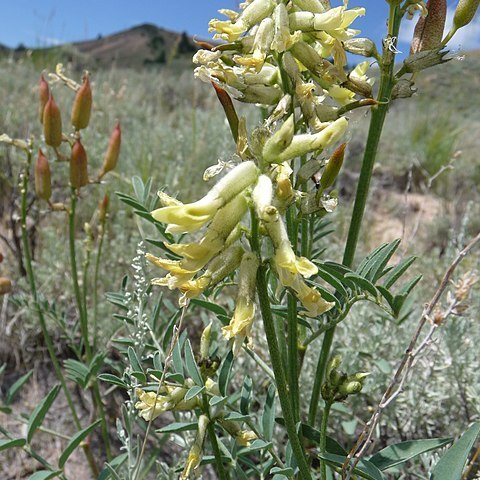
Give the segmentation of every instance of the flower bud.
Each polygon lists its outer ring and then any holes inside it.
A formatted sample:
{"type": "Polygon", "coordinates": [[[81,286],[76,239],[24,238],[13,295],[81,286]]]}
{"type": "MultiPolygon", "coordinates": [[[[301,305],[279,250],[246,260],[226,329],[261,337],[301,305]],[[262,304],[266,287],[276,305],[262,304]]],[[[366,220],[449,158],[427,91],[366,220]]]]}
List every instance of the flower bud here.
{"type": "Polygon", "coordinates": [[[72,149],[70,161],[70,183],[73,188],[78,189],[88,184],[88,164],[86,151],[80,141],[81,140],[77,140],[74,145],[72,149]]]}
{"type": "Polygon", "coordinates": [[[89,76],[86,72],[83,78],[83,83],[79,90],[77,91],[73,105],[71,115],[71,123],[76,130],[80,130],[86,128],[89,123],[91,113],[92,101],[92,92],[89,80],[89,76]]]}
{"type": "Polygon", "coordinates": [[[465,26],[471,22],[480,4],[480,0],[459,0],[455,12],[453,21],[453,25],[456,30],[460,28],[465,26]]]}
{"type": "Polygon", "coordinates": [[[198,419],[198,428],[194,443],[191,448],[187,459],[185,467],[181,475],[181,480],[187,480],[190,476],[193,470],[197,469],[200,464],[202,457],[203,446],[207,430],[209,419],[206,414],[201,414],[198,419]]]}
{"type": "Polygon", "coordinates": [[[353,38],[345,41],[343,44],[344,49],[350,53],[357,55],[361,55],[367,57],[371,57],[376,55],[377,53],[376,47],[374,42],[368,38],[353,38]]]}
{"type": "Polygon", "coordinates": [[[209,350],[211,341],[211,336],[212,322],[210,322],[204,329],[201,336],[200,343],[200,355],[201,359],[203,359],[208,358],[209,354],[209,350]]]}
{"type": "Polygon", "coordinates": [[[337,177],[344,160],[344,154],[346,146],[346,143],[343,143],[336,149],[330,158],[321,177],[320,182],[321,189],[325,189],[332,186],[337,177]]]}
{"type": "Polygon", "coordinates": [[[447,4],[446,0],[428,0],[427,5],[428,14],[426,17],[420,16],[415,29],[410,51],[410,55],[425,50],[431,50],[439,46],[442,40],[447,12],[447,4]]]}
{"type": "Polygon", "coordinates": [[[48,161],[46,157],[43,153],[40,148],[36,161],[34,174],[35,176],[35,190],[38,197],[44,200],[49,201],[52,192],[51,185],[51,174],[49,165],[48,161]]]}
{"type": "Polygon", "coordinates": [[[55,148],[60,146],[62,141],[62,128],[61,113],[58,106],[55,101],[51,93],[45,107],[43,113],[43,124],[45,143],[55,148]]]}
{"type": "Polygon", "coordinates": [[[362,389],[362,383],[358,381],[351,381],[340,385],[339,390],[340,395],[351,395],[359,393],[362,389]]]}
{"type": "Polygon", "coordinates": [[[278,131],[267,140],[263,148],[263,157],[266,162],[271,163],[276,162],[278,156],[289,146],[293,139],[295,128],[294,115],[292,114],[283,124],[278,131]]]}
{"type": "Polygon", "coordinates": [[[4,295],[10,293],[12,289],[12,286],[11,281],[9,278],[5,277],[0,277],[0,295],[4,295]]]}
{"type": "Polygon", "coordinates": [[[120,151],[121,141],[121,131],[119,122],[118,121],[112,132],[104,159],[101,171],[97,179],[100,179],[107,173],[115,169],[118,161],[120,151]]]}
{"type": "Polygon", "coordinates": [[[48,101],[50,94],[48,83],[44,80],[43,73],[40,78],[39,85],[39,113],[40,121],[43,125],[43,117],[45,106],[48,101]]]}

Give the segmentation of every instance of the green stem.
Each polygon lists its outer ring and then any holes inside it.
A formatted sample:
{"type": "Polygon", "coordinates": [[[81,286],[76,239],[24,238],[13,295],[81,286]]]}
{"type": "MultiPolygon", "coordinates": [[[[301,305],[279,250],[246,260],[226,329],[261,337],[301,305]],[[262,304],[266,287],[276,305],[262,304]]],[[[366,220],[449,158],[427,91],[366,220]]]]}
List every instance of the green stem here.
{"type": "Polygon", "coordinates": [[[277,340],[274,323],[268,296],[267,275],[267,267],[263,265],[259,267],[257,275],[257,288],[261,312],[272,365],[276,381],[279,398],[287,432],[294,456],[300,472],[300,478],[304,480],[311,480],[310,472],[304,452],[296,430],[296,426],[292,409],[291,398],[287,386],[286,377],[277,340]]]}
{"type": "MultiPolygon", "coordinates": [[[[288,384],[291,396],[293,413],[295,424],[299,421],[300,416],[299,407],[299,384],[298,380],[299,374],[298,330],[297,313],[297,298],[290,292],[287,293],[287,357],[286,368],[288,380],[288,384]]],[[[295,215],[296,208],[293,204],[287,211],[287,229],[291,243],[295,252],[297,251],[298,235],[298,224],[295,215]]]]}
{"type": "MultiPolygon", "coordinates": [[[[55,349],[47,328],[41,305],[38,300],[38,296],[34,272],[32,264],[32,259],[26,224],[27,212],[27,200],[29,172],[31,163],[31,151],[27,151],[27,162],[21,183],[21,225],[23,252],[25,259],[25,266],[35,308],[44,340],[56,375],[59,380],[72,416],[75,425],[78,430],[82,428],[68,387],[59,362],[55,352],[55,349]]],[[[84,444],[83,449],[91,470],[94,476],[98,476],[99,472],[89,446],[84,444]]]]}
{"type": "Polygon", "coordinates": [[[100,234],[96,257],[95,265],[94,269],[93,290],[93,313],[92,324],[93,338],[92,342],[93,346],[93,350],[96,351],[97,343],[97,326],[98,304],[98,282],[100,266],[100,261],[102,253],[102,249],[105,235],[105,219],[100,225],[100,234]]]}
{"type": "MultiPolygon", "coordinates": [[[[326,402],[324,410],[322,415],[322,419],[320,431],[320,443],[319,447],[320,449],[320,453],[325,454],[326,452],[326,441],[327,435],[326,437],[329,416],[332,404],[331,402],[326,402]]],[[[326,480],[327,478],[326,464],[324,460],[321,460],[320,464],[321,466],[321,479],[326,480]]]]}
{"type": "MultiPolygon", "coordinates": [[[[382,59],[380,85],[377,100],[381,103],[372,110],[370,125],[354,205],[344,253],[343,260],[344,265],[351,267],[353,263],[368,195],[373,168],[377,155],[378,147],[394,84],[394,54],[388,47],[384,47],[382,59]]],[[[316,381],[321,385],[323,380],[336,328],[330,328],[325,334],[317,366],[316,381]]],[[[389,24],[388,28],[389,38],[398,37],[399,30],[402,16],[398,5],[390,8],[389,24]]],[[[314,399],[313,393],[310,408],[313,416],[309,416],[310,420],[314,421],[317,406],[313,405],[314,399]]]]}
{"type": "Polygon", "coordinates": [[[208,423],[207,430],[210,442],[211,443],[215,459],[215,463],[217,470],[218,476],[220,480],[229,480],[229,476],[227,471],[225,469],[222,459],[220,450],[218,444],[213,422],[212,420],[208,423]]]}
{"type": "MultiPolygon", "coordinates": [[[[76,207],[77,197],[75,189],[72,188],[70,209],[69,216],[69,243],[70,255],[71,269],[74,292],[77,304],[79,315],[81,334],[84,345],[87,363],[91,360],[91,348],[89,340],[88,323],[85,306],[83,300],[83,296],[80,290],[78,278],[78,272],[76,258],[75,235],[75,229],[76,207]]],[[[87,279],[83,279],[85,283],[87,279]]]]}
{"type": "Polygon", "coordinates": [[[112,455],[111,446],[108,429],[108,424],[106,419],[104,406],[102,401],[100,389],[97,380],[95,379],[92,389],[93,398],[95,406],[98,408],[99,415],[102,421],[101,425],[102,437],[104,444],[107,461],[110,461],[112,459],[112,455]]]}

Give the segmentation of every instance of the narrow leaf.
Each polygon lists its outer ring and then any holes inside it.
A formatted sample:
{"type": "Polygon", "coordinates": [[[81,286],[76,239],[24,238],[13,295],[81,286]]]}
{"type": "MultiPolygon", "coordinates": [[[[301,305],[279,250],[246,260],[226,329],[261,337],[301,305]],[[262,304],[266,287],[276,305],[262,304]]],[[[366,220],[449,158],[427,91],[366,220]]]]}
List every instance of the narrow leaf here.
{"type": "Polygon", "coordinates": [[[452,438],[439,438],[437,439],[423,439],[407,441],[392,445],[390,445],[373,455],[369,460],[372,463],[378,468],[383,471],[405,462],[419,455],[435,449],[441,448],[447,444],[452,442],[452,438]]]}
{"type": "Polygon", "coordinates": [[[63,473],[62,472],[61,470],[53,471],[42,470],[36,472],[29,477],[28,480],[48,480],[53,479],[63,473]]]}
{"type": "Polygon", "coordinates": [[[268,389],[263,412],[262,417],[262,426],[263,436],[267,441],[271,441],[273,436],[274,427],[275,419],[275,401],[276,387],[272,384],[270,384],[268,389]]]}
{"type": "Polygon", "coordinates": [[[368,265],[365,277],[375,284],[382,275],[386,266],[397,249],[400,244],[401,240],[397,239],[389,244],[378,253],[370,264],[368,265]]]}
{"type": "Polygon", "coordinates": [[[391,270],[388,273],[384,278],[383,283],[384,287],[387,289],[391,288],[397,280],[401,278],[401,277],[412,264],[416,261],[417,257],[411,256],[403,260],[391,270]]]}
{"type": "Polygon", "coordinates": [[[29,380],[33,373],[33,369],[22,376],[16,381],[14,383],[8,390],[5,397],[5,403],[6,405],[10,405],[13,400],[15,396],[24,384],[29,380]]]}
{"type": "Polygon", "coordinates": [[[322,265],[317,265],[318,269],[318,276],[319,276],[330,285],[345,298],[349,297],[348,293],[341,281],[322,267],[322,265]]]}
{"type": "Polygon", "coordinates": [[[132,347],[128,347],[128,355],[129,361],[133,371],[142,372],[143,374],[143,369],[137,355],[135,351],[132,347]]]}
{"type": "Polygon", "coordinates": [[[221,315],[228,316],[228,314],[226,310],[222,307],[214,303],[204,300],[197,299],[193,299],[189,302],[192,304],[198,305],[218,315],[221,315]]]}
{"type": "Polygon", "coordinates": [[[67,446],[63,451],[59,459],[58,466],[63,469],[66,462],[70,456],[80,444],[90,433],[92,431],[101,423],[101,418],[91,425],[80,431],[75,434],[70,441],[67,446]]]}
{"type": "Polygon", "coordinates": [[[32,413],[29,418],[27,432],[27,442],[30,443],[32,439],[35,432],[44,420],[45,416],[52,405],[58,394],[60,390],[60,385],[55,385],[50,391],[47,395],[37,406],[32,413]]]}
{"type": "Polygon", "coordinates": [[[379,293],[375,286],[367,279],[355,273],[347,273],[343,278],[350,280],[357,287],[362,291],[366,291],[376,298],[378,297],[379,293]]]}
{"type": "Polygon", "coordinates": [[[433,469],[430,479],[433,480],[460,480],[468,458],[469,453],[480,433],[480,422],[474,422],[467,430],[447,451],[440,459],[433,469]]]}
{"type": "Polygon", "coordinates": [[[161,428],[156,430],[157,433],[170,433],[187,431],[196,430],[198,429],[198,422],[174,422],[161,428]]]}
{"type": "MultiPolygon", "coordinates": [[[[369,480],[386,480],[386,478],[383,474],[375,465],[370,462],[366,460],[361,460],[358,465],[352,472],[362,478],[369,480]]],[[[335,467],[342,467],[347,457],[332,454],[328,453],[319,453],[318,456],[323,459],[326,463],[335,467]]]]}
{"type": "Polygon", "coordinates": [[[252,390],[253,384],[251,377],[247,376],[246,375],[243,385],[241,393],[240,405],[240,409],[241,413],[245,415],[249,413],[249,409],[252,390]]]}
{"type": "Polygon", "coordinates": [[[186,369],[188,374],[197,385],[202,386],[204,384],[199,370],[196,362],[194,356],[191,345],[188,339],[185,342],[184,350],[185,364],[186,369]]]}
{"type": "Polygon", "coordinates": [[[219,379],[218,384],[221,395],[225,396],[227,393],[228,383],[229,385],[233,364],[234,356],[232,351],[230,350],[224,360],[220,368],[219,375],[219,379]]]}
{"type": "Polygon", "coordinates": [[[18,447],[22,447],[26,444],[26,440],[24,438],[20,438],[18,439],[4,439],[0,440],[0,451],[6,450],[10,448],[18,447]]]}
{"type": "Polygon", "coordinates": [[[128,387],[130,386],[117,376],[112,374],[104,373],[105,374],[100,374],[98,377],[99,380],[107,382],[121,387],[126,389],[130,388],[128,387]]]}
{"type": "Polygon", "coordinates": [[[201,386],[192,386],[187,392],[184,398],[185,401],[188,401],[195,397],[201,393],[205,390],[205,386],[199,387],[201,386]]]}

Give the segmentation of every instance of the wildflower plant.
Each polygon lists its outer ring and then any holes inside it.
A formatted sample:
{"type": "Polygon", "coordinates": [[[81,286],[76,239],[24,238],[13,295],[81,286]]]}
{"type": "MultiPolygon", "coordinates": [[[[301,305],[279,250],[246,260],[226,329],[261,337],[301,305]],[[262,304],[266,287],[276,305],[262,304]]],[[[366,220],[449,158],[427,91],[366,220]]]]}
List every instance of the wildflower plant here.
{"type": "MultiPolygon", "coordinates": [[[[117,192],[118,197],[150,226],[155,235],[139,245],[133,263],[133,283],[125,276],[119,292],[109,292],[106,297],[117,309],[122,331],[114,339],[121,360],[110,359],[98,341],[96,325],[98,274],[107,216],[108,196],[99,205],[97,233],[90,223],[85,228],[82,269],[77,264],[76,207],[83,191],[98,184],[117,165],[121,135],[119,124],[114,128],[100,172],[92,178],[81,131],[89,125],[92,108],[92,91],[88,74],[80,86],[60,68],[49,78],[76,91],[71,116],[72,132],[64,133],[61,112],[43,76],[39,84],[40,112],[44,140],[33,169],[36,195],[51,211],[68,217],[71,277],[76,309],[73,331],[67,323],[61,324],[76,357],[61,365],[45,323],[48,304],[39,298],[25,224],[35,139],[13,139],[3,134],[1,140],[25,152],[27,158],[20,179],[23,250],[34,307],[59,383],[29,416],[27,438],[17,438],[2,429],[1,449],[21,447],[43,465],[35,478],[65,478],[65,463],[75,448],[83,448],[94,478],[138,480],[142,478],[246,478],[299,479],[361,478],[381,480],[408,460],[453,443],[451,438],[416,439],[379,450],[373,439],[381,413],[401,392],[415,360],[428,346],[438,327],[467,308],[466,300],[476,279],[474,273],[455,283],[443,308],[440,300],[458,264],[480,241],[479,234],[459,253],[424,312],[407,351],[379,405],[350,449],[327,431],[338,406],[361,394],[369,374],[360,364],[346,369],[347,361],[333,351],[336,325],[349,322],[352,307],[360,302],[377,307],[392,318],[399,317],[421,276],[404,276],[416,258],[395,258],[399,240],[383,244],[359,261],[355,257],[380,137],[389,106],[397,99],[411,97],[418,74],[424,69],[447,62],[445,46],[458,30],[470,22],[478,8],[479,0],[459,0],[450,32],[443,38],[446,15],[446,0],[389,0],[388,30],[380,47],[355,28],[356,18],[368,14],[366,7],[349,8],[348,1],[334,7],[329,0],[245,0],[237,10],[220,10],[225,19],[212,19],[209,25],[215,41],[204,43],[194,57],[196,78],[214,87],[234,139],[231,158],[206,169],[203,179],[215,183],[202,198],[185,204],[167,188],[152,196],[152,180],[132,179],[135,196],[117,192]],[[320,240],[328,235],[329,217],[342,200],[334,185],[348,153],[349,115],[358,108],[370,114],[370,125],[349,228],[341,261],[325,259],[320,240]],[[32,449],[31,440],[61,388],[65,393],[77,431],[54,466],[32,449]],[[126,398],[115,426],[120,451],[112,451],[101,385],[124,390],[126,398]],[[420,13],[409,57],[396,66],[396,44],[401,22],[420,13]],[[93,423],[81,425],[66,377],[91,394],[93,423]],[[57,172],[49,158],[69,162],[67,196],[55,191],[52,181],[57,172]],[[101,426],[106,466],[101,470],[88,438],[96,426],[101,426]],[[250,124],[238,114],[235,102],[256,105],[262,115],[261,124],[250,124]],[[97,245],[91,297],[89,293],[90,265],[97,245]],[[349,55],[364,57],[354,68],[349,68],[349,55]],[[316,367],[308,378],[302,373],[307,363],[316,367]],[[432,327],[422,340],[425,325],[432,327]]],[[[478,421],[451,447],[433,469],[431,479],[460,478],[480,428],[478,421]]],[[[4,279],[1,294],[10,293],[11,283],[4,279]]],[[[10,398],[27,379],[18,381],[10,398]]]]}
{"type": "MultiPolygon", "coordinates": [[[[105,406],[97,375],[104,365],[107,350],[99,347],[97,314],[100,268],[108,217],[109,196],[106,192],[102,194],[95,212],[91,213],[92,220],[79,229],[77,205],[85,196],[100,187],[100,179],[117,165],[121,141],[120,125],[116,126],[110,139],[99,174],[94,176],[89,171],[91,164],[88,158],[87,147],[83,145],[83,131],[89,127],[93,105],[92,89],[88,72],[84,73],[81,84],[68,77],[60,63],[55,72],[49,75],[49,82],[41,75],[38,87],[39,107],[39,119],[44,131],[25,140],[12,138],[6,134],[0,135],[0,141],[15,148],[25,155],[25,161],[20,170],[18,185],[20,200],[19,212],[21,229],[22,252],[31,300],[26,300],[22,292],[13,290],[13,301],[30,308],[38,322],[58,384],[54,386],[47,396],[39,401],[34,411],[19,418],[27,427],[26,438],[14,438],[13,434],[2,428],[2,448],[20,447],[39,463],[41,469],[36,472],[37,478],[65,478],[66,461],[78,447],[82,449],[92,476],[98,477],[102,469],[101,461],[113,458],[105,406]],[[57,308],[57,298],[46,298],[39,286],[37,267],[40,260],[33,258],[26,218],[34,208],[45,210],[47,214],[63,217],[68,235],[63,241],[68,247],[69,260],[65,266],[70,283],[70,294],[65,295],[74,306],[71,320],[63,309],[71,308],[70,304],[57,308]],[[36,432],[43,429],[42,424],[48,412],[52,409],[60,390],[65,397],[71,418],[72,436],[66,436],[62,433],[47,429],[53,436],[68,439],[56,465],[46,460],[31,443],[36,432]],[[73,92],[70,120],[62,118],[62,110],[54,98],[54,87],[63,84],[73,92]],[[48,321],[51,317],[54,321],[73,356],[63,361],[49,329],[48,321]],[[75,392],[75,387],[91,399],[89,422],[82,418],[75,392]],[[102,447],[100,452],[92,452],[90,440],[96,427],[102,431],[102,447]],[[80,249],[79,235],[84,237],[80,249]]],[[[31,377],[30,371],[11,387],[2,411],[11,414],[13,398],[31,377]]],[[[68,287],[63,285],[64,292],[69,291],[68,287]]]]}
{"type": "MultiPolygon", "coordinates": [[[[211,19],[209,26],[216,43],[203,43],[194,57],[196,78],[212,85],[225,113],[236,148],[231,160],[208,168],[203,179],[224,175],[202,199],[186,204],[162,191],[152,209],[144,196],[119,196],[155,227],[163,239],[149,241],[162,251],[145,255],[158,275],[151,283],[177,293],[179,314],[170,316],[162,343],[168,347],[158,353],[154,363],[144,356],[148,369],[141,367],[145,385],[135,384],[137,414],[147,422],[147,435],[156,419],[171,411],[176,421],[155,431],[170,434],[190,452],[176,467],[182,479],[201,476],[202,464],[214,463],[218,478],[385,478],[386,470],[428,450],[446,445],[445,439],[435,439],[426,447],[421,441],[401,456],[394,445],[366,460],[364,449],[348,451],[326,434],[332,406],[361,393],[368,372],[342,372],[340,356],[332,356],[335,326],[348,320],[350,309],[358,302],[371,302],[396,318],[421,276],[400,281],[415,258],[393,262],[399,241],[381,245],[354,267],[355,253],[383,122],[393,100],[412,96],[415,78],[423,69],[446,62],[444,47],[457,29],[471,21],[479,2],[459,2],[455,24],[447,37],[442,38],[446,15],[446,1],[388,1],[390,10],[387,34],[380,48],[354,28],[357,17],[367,14],[365,8],[348,8],[348,2],[336,7],[323,0],[246,0],[238,11],[219,10],[227,19],[211,19]],[[341,200],[334,186],[348,148],[349,113],[356,109],[370,109],[371,122],[349,230],[341,264],[323,259],[315,241],[324,235],[328,217],[341,200]],[[410,55],[399,67],[395,65],[396,43],[401,21],[420,12],[410,55]],[[217,321],[206,323],[195,357],[191,326],[185,319],[191,309],[201,307],[216,315],[217,321]],[[234,381],[247,357],[264,373],[269,384],[266,391],[253,384],[251,375],[234,381]],[[234,101],[259,105],[264,119],[260,125],[249,125],[237,112],[234,101]],[[300,374],[307,354],[317,356],[317,367],[307,386],[300,374]],[[232,284],[236,287],[234,307],[230,312],[216,302],[232,284]],[[257,354],[255,339],[264,332],[269,353],[257,354]],[[367,59],[349,70],[347,54],[361,55],[367,59]],[[378,63],[379,79],[371,68],[378,63]],[[321,349],[314,347],[321,337],[321,349]],[[393,461],[383,463],[384,455],[393,461]]],[[[147,437],[136,459],[138,477],[147,437]]]]}

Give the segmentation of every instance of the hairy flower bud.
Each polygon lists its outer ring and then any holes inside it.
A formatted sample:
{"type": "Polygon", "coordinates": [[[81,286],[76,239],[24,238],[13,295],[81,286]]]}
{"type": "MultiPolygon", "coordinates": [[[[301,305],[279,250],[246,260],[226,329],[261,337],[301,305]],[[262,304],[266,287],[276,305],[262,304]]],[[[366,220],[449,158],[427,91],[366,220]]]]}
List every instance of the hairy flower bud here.
{"type": "Polygon", "coordinates": [[[321,177],[320,182],[321,189],[325,189],[329,187],[333,184],[337,177],[344,160],[344,154],[346,146],[346,143],[343,143],[336,149],[330,158],[321,177]]]}
{"type": "Polygon", "coordinates": [[[263,149],[263,156],[266,162],[275,163],[277,158],[291,143],[294,135],[295,128],[294,115],[292,114],[283,124],[278,131],[267,140],[263,149]]]}
{"type": "Polygon", "coordinates": [[[80,141],[81,140],[77,140],[74,145],[72,149],[70,160],[70,183],[73,188],[77,189],[88,184],[88,163],[86,151],[80,141]]]}
{"type": "Polygon", "coordinates": [[[420,16],[415,29],[410,51],[411,54],[426,50],[432,50],[440,45],[443,35],[447,11],[447,4],[446,0],[428,0],[427,5],[428,14],[426,17],[420,16]]]}
{"type": "Polygon", "coordinates": [[[73,105],[71,115],[71,123],[76,130],[80,130],[86,128],[89,123],[91,113],[92,101],[92,92],[89,80],[89,76],[86,72],[83,78],[83,83],[79,90],[77,91],[73,105]]]}
{"type": "Polygon", "coordinates": [[[120,152],[121,142],[121,133],[120,124],[118,121],[114,128],[110,137],[108,146],[105,154],[103,163],[100,174],[98,175],[98,179],[100,179],[107,173],[115,169],[117,164],[120,152]]]}
{"type": "Polygon", "coordinates": [[[51,174],[49,164],[47,158],[40,148],[35,165],[35,190],[38,197],[44,200],[49,201],[51,196],[52,191],[51,184],[51,174]]]}
{"type": "Polygon", "coordinates": [[[62,141],[62,123],[60,110],[51,93],[45,107],[43,113],[43,126],[45,141],[46,144],[55,148],[60,146],[62,141]]]}
{"type": "Polygon", "coordinates": [[[43,74],[42,74],[40,78],[39,85],[39,113],[40,121],[43,125],[43,117],[45,106],[47,103],[50,96],[50,92],[48,84],[45,80],[43,74]]]}

